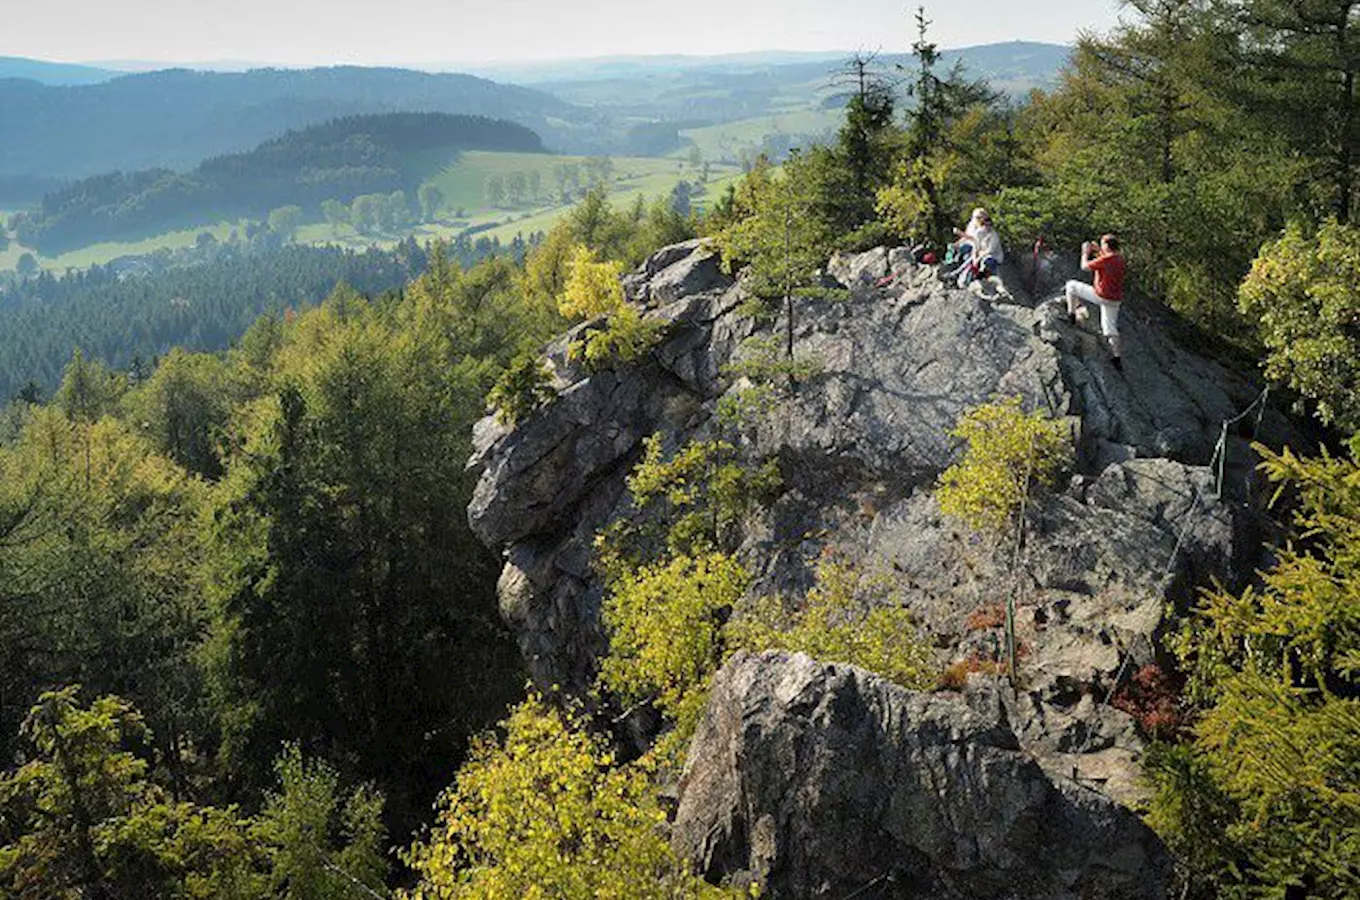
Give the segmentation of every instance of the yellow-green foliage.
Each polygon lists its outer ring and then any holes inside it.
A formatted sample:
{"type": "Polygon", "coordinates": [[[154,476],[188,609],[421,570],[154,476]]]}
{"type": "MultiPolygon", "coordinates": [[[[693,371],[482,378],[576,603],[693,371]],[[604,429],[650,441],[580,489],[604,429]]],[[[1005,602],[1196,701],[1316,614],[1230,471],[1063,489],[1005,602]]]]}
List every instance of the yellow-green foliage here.
{"type": "Polygon", "coordinates": [[[1063,422],[1049,419],[1042,412],[1024,413],[1020,398],[1012,397],[976,407],[965,413],[951,434],[968,445],[963,457],[941,475],[938,497],[942,512],[961,520],[974,531],[995,532],[1006,529],[1034,485],[1050,485],[1070,456],[1069,429],[1063,422]]]}
{"type": "Polygon", "coordinates": [[[1151,760],[1150,775],[1157,792],[1150,821],[1184,857],[1208,897],[1279,897],[1285,885],[1308,885],[1307,896],[1338,899],[1360,896],[1360,703],[1360,464],[1339,458],[1300,459],[1288,451],[1275,456],[1262,448],[1271,480],[1296,484],[1302,496],[1297,527],[1311,539],[1309,548],[1285,549],[1261,588],[1234,595],[1219,590],[1207,594],[1192,620],[1172,644],[1189,675],[1188,695],[1203,707],[1190,746],[1160,753],[1151,760]]]}
{"type": "Polygon", "coordinates": [[[607,577],[613,577],[630,566],[645,564],[664,552],[675,554],[700,554],[724,547],[740,520],[755,502],[776,490],[782,481],[774,459],[753,467],[742,462],[733,444],[721,440],[690,441],[667,460],[659,432],[644,440],[644,457],[627,480],[633,507],[632,515],[614,525],[597,539],[598,558],[607,577]]]}
{"type": "Polygon", "coordinates": [[[1353,432],[1360,429],[1360,333],[1356,328],[1360,311],[1360,228],[1328,221],[1312,236],[1296,224],[1290,225],[1278,240],[1264,246],[1239,290],[1241,312],[1258,324],[1259,334],[1269,351],[1266,360],[1266,373],[1316,401],[1319,417],[1353,432]]]}
{"type": "Polygon", "coordinates": [[[932,233],[937,213],[939,186],[947,184],[960,161],[957,156],[950,154],[938,154],[932,157],[909,157],[900,161],[894,169],[892,181],[878,192],[876,208],[881,220],[894,234],[913,240],[934,237],[932,233]]]}
{"type": "Polygon", "coordinates": [[[917,689],[928,687],[934,676],[927,648],[906,609],[888,605],[887,586],[882,579],[864,579],[854,567],[845,562],[827,561],[818,568],[818,583],[798,608],[789,611],[781,597],[764,597],[749,610],[730,622],[727,631],[731,648],[752,650],[779,649],[804,653],[825,661],[849,663],[875,672],[902,686],[917,689]]]}
{"type": "Polygon", "coordinates": [[[583,358],[590,369],[598,369],[614,362],[630,362],[638,359],[658,343],[666,327],[663,322],[645,320],[634,307],[624,304],[607,317],[604,327],[590,330],[582,339],[569,348],[570,356],[583,358]]]}
{"type": "Polygon", "coordinates": [[[658,758],[674,759],[692,732],[702,706],[709,678],[723,658],[722,623],[727,611],[744,595],[750,580],[745,568],[721,551],[749,506],[780,483],[777,467],[772,460],[753,469],[742,464],[733,445],[720,441],[692,441],[666,459],[659,433],[645,440],[645,455],[627,481],[633,510],[596,538],[597,564],[606,582],[604,619],[610,634],[610,652],[602,663],[600,684],[625,703],[650,701],[676,725],[657,752],[658,758]]]}
{"type": "Polygon", "coordinates": [[[455,783],[439,801],[439,819],[429,839],[412,847],[404,857],[421,878],[415,889],[398,893],[405,900],[452,900],[530,898],[649,900],[742,896],[710,885],[689,875],[670,849],[662,833],[666,818],[646,770],[638,764],[620,766],[603,740],[589,733],[581,721],[567,718],[533,698],[518,706],[504,724],[504,741],[486,735],[477,740],[455,783]]]}
{"type": "Polygon", "coordinates": [[[563,316],[592,318],[614,313],[625,304],[620,279],[622,268],[621,263],[610,261],[597,261],[594,252],[584,245],[579,245],[573,249],[564,290],[559,300],[559,309],[563,316]]]}
{"type": "Polygon", "coordinates": [[[736,604],[749,586],[750,576],[740,564],[725,554],[711,553],[694,557],[682,556],[625,574],[611,584],[604,604],[603,617],[610,636],[610,652],[602,664],[601,681],[625,702],[651,700],[659,710],[676,720],[687,695],[704,685],[721,659],[720,632],[724,615],[736,604]]]}
{"type": "Polygon", "coordinates": [[[595,253],[586,245],[577,245],[572,252],[564,289],[559,299],[559,310],[564,316],[593,318],[605,316],[605,326],[591,330],[569,350],[573,357],[582,357],[589,368],[599,368],[612,362],[636,360],[657,343],[664,330],[664,323],[644,320],[639,311],[625,302],[620,279],[622,264],[615,261],[596,261],[595,253]]]}

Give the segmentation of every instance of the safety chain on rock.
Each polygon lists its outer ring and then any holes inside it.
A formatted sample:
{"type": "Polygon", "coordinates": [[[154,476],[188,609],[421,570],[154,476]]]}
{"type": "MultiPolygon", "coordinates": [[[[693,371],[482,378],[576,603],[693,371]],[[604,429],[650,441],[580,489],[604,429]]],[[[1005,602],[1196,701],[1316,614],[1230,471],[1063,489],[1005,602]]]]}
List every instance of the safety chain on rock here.
{"type": "MultiPolygon", "coordinates": [[[[1254,410],[1258,411],[1253,434],[1259,433],[1268,400],[1270,389],[1267,385],[1247,407],[1237,414],[1222,421],[1219,438],[1207,467],[1214,473],[1213,499],[1222,500],[1226,468],[1227,442],[1230,427],[1245,419],[1254,410]]],[[[1164,593],[1173,578],[1176,561],[1194,522],[1194,518],[1204,498],[1204,492],[1196,485],[1192,501],[1183,517],[1176,541],[1169,556],[1157,589],[1159,593],[1164,593]]],[[[1132,657],[1131,653],[1121,649],[1121,664],[1102,704],[1108,706],[1121,683],[1132,657]]]]}

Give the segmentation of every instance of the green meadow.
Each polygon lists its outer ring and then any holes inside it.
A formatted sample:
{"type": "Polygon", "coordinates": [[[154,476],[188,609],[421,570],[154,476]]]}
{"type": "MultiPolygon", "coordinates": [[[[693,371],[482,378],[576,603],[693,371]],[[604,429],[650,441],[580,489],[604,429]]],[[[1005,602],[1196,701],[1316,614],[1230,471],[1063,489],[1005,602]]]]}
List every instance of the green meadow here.
{"type": "MultiPolygon", "coordinates": [[[[575,201],[562,203],[560,172],[573,169],[576,181],[566,183],[577,188],[602,175],[612,204],[622,208],[642,197],[645,202],[668,196],[679,181],[687,180],[698,189],[692,202],[701,207],[710,204],[741,174],[737,166],[709,163],[707,184],[699,184],[702,169],[687,157],[611,157],[606,164],[599,158],[539,154],[472,151],[460,153],[447,166],[427,165],[426,170],[435,172],[424,181],[438,189],[444,199],[434,221],[412,225],[398,234],[377,237],[360,234],[348,226],[334,227],[319,220],[319,210],[306,211],[311,222],[300,227],[294,239],[308,244],[337,244],[358,249],[374,244],[389,246],[410,235],[422,241],[434,238],[450,240],[470,228],[478,229],[476,236],[511,241],[517,233],[527,237],[537,231],[546,231],[574,206],[575,201]],[[490,184],[498,177],[503,184],[519,176],[525,185],[538,184],[537,194],[502,199],[500,205],[491,205],[490,184]]],[[[244,221],[218,223],[169,232],[135,241],[95,243],[51,258],[34,253],[43,269],[56,272],[106,263],[121,256],[151,254],[158,250],[190,247],[204,231],[224,241],[233,229],[244,231],[244,221]]],[[[0,270],[13,269],[26,249],[13,241],[0,255],[0,270]]]]}
{"type": "MultiPolygon", "coordinates": [[[[600,164],[600,158],[535,154],[473,151],[460,154],[454,162],[425,181],[441,191],[447,211],[461,210],[474,220],[505,213],[507,209],[492,206],[490,194],[491,181],[498,178],[504,183],[518,176],[539,187],[516,205],[518,211],[556,205],[560,192],[559,171],[574,170],[577,180],[571,184],[583,184],[588,180],[591,167],[600,164]]],[[[638,157],[607,157],[607,183],[612,194],[630,192],[653,196],[665,195],[682,179],[696,181],[700,174],[688,161],[675,158],[638,157]]],[[[730,167],[714,167],[710,171],[710,176],[728,171],[730,167]]]]}
{"type": "Polygon", "coordinates": [[[245,222],[222,222],[169,232],[135,241],[121,242],[103,242],[86,246],[52,257],[47,257],[11,241],[8,249],[0,254],[0,270],[13,269],[24,252],[31,252],[44,270],[60,273],[68,269],[78,269],[105,264],[114,259],[130,255],[147,255],[163,249],[173,250],[191,247],[202,233],[207,232],[219,240],[225,240],[233,229],[243,230],[245,222]]]}
{"type": "Polygon", "coordinates": [[[680,134],[699,150],[704,159],[730,161],[755,154],[768,137],[780,135],[804,136],[813,135],[825,136],[835,131],[844,116],[840,110],[831,110],[806,108],[715,125],[682,130],[680,134]]]}

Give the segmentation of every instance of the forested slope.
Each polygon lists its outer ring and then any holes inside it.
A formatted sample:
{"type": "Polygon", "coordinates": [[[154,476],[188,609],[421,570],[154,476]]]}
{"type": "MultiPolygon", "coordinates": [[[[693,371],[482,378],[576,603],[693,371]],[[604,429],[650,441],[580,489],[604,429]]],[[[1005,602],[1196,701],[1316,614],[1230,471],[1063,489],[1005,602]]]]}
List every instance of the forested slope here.
{"type": "Polygon", "coordinates": [[[180,171],[210,157],[242,151],[286,132],[346,116],[406,111],[486,116],[513,121],[544,135],[554,149],[566,152],[594,152],[594,143],[572,139],[575,132],[591,133],[592,115],[543,93],[466,75],[437,75],[398,69],[336,67],[305,70],[260,69],[244,73],[212,73],[172,70],[124,76],[96,86],[53,87],[22,79],[0,80],[0,108],[5,111],[8,138],[0,149],[0,175],[82,178],[113,170],[168,168],[180,171]]]}
{"type": "Polygon", "coordinates": [[[520,125],[484,117],[418,113],[348,117],[303,129],[263,143],[252,151],[209,159],[184,174],[158,169],[95,176],[44,196],[39,210],[15,215],[11,224],[21,242],[50,255],[98,241],[125,240],[190,226],[245,217],[264,219],[272,209],[293,205],[318,218],[321,201],[348,202],[358,195],[404,191],[413,196],[421,180],[450,162],[460,150],[537,152],[543,149],[540,137],[520,125]]]}
{"type": "Polygon", "coordinates": [[[139,366],[146,373],[155,359],[176,346],[191,351],[217,351],[237,340],[262,313],[281,314],[319,304],[340,282],[371,296],[400,288],[423,270],[426,258],[423,250],[410,241],[393,252],[373,249],[363,252],[292,245],[258,250],[224,247],[212,254],[211,260],[123,278],[115,267],[99,267],[58,277],[45,274],[0,295],[0,396],[9,398],[32,383],[39,396],[50,396],[75,349],[119,371],[139,366]]]}

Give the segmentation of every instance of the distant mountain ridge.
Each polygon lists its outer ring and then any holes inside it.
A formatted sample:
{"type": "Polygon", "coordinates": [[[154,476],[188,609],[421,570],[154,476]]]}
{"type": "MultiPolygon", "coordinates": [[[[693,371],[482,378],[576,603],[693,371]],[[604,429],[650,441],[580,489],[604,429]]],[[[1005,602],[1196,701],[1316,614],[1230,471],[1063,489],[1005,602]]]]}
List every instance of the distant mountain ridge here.
{"type": "Polygon", "coordinates": [[[12,78],[33,80],[46,85],[57,86],[97,84],[117,77],[124,73],[106,68],[83,64],[53,62],[22,57],[0,56],[0,79],[12,78]]]}
{"type": "MultiPolygon", "coordinates": [[[[843,74],[852,52],[837,54],[810,54],[786,57],[758,54],[712,57],[617,57],[552,65],[503,66],[490,69],[499,79],[524,84],[580,106],[586,106],[627,119],[647,118],[707,124],[788,113],[798,109],[829,108],[845,90],[843,74]]],[[[959,63],[967,76],[987,80],[996,90],[1015,98],[1025,97],[1032,89],[1053,87],[1070,54],[1069,46],[1036,42],[1015,41],[941,51],[939,68],[944,71],[959,63]]],[[[892,79],[909,78],[916,61],[907,53],[882,53],[875,57],[877,69],[892,79]]]]}
{"type": "Polygon", "coordinates": [[[0,119],[5,122],[6,139],[0,142],[0,176],[79,178],[116,170],[159,168],[185,169],[210,157],[242,151],[287,131],[346,116],[403,111],[480,115],[512,121],[536,131],[553,149],[592,151],[593,113],[541,92],[466,75],[436,75],[406,70],[341,67],[305,70],[257,70],[238,75],[174,70],[128,75],[95,85],[55,87],[24,80],[0,80],[0,119]]]}
{"type": "Polygon", "coordinates": [[[387,194],[401,190],[411,194],[433,167],[441,167],[459,150],[484,150],[527,153],[544,152],[540,137],[524,126],[480,116],[417,113],[395,113],[341,118],[268,141],[249,152],[213,157],[185,174],[159,169],[94,176],[44,196],[39,210],[17,214],[11,222],[21,242],[49,255],[98,241],[120,240],[239,217],[263,218],[272,209],[287,205],[303,206],[313,213],[325,199],[346,202],[361,194],[387,194]]]}
{"type": "MultiPolygon", "coordinates": [[[[677,129],[837,109],[846,88],[835,80],[849,55],[768,53],[712,57],[627,57],[494,67],[499,76],[532,83],[515,85],[464,74],[439,74],[392,68],[259,69],[237,74],[174,69],[125,75],[95,84],[54,86],[31,80],[0,78],[0,118],[6,129],[0,144],[0,205],[31,203],[63,182],[109,172],[162,168],[183,171],[210,157],[244,151],[282,133],[345,116],[405,111],[481,115],[512,121],[534,130],[553,151],[575,154],[657,155],[683,148],[677,129]]],[[[943,66],[959,62],[971,77],[986,78],[999,90],[1016,97],[1053,84],[1071,49],[1062,45],[1018,41],[943,51],[943,66]]],[[[880,55],[878,62],[889,74],[914,62],[906,53],[880,55]]]]}
{"type": "MultiPolygon", "coordinates": [[[[663,55],[645,56],[623,55],[574,60],[472,65],[463,67],[459,70],[505,82],[551,90],[553,83],[601,80],[634,75],[674,75],[682,73],[750,73],[760,71],[793,73],[792,67],[805,67],[814,73],[821,73],[850,58],[855,51],[772,51],[712,55],[663,55]]],[[[947,66],[958,60],[976,77],[1025,75],[1048,82],[1052,80],[1072,49],[1066,45],[1017,40],[1013,41],[941,50],[942,62],[947,66]]],[[[879,58],[886,63],[904,62],[910,56],[905,52],[885,51],[879,52],[879,58]]],[[[430,69],[453,71],[453,66],[436,67],[430,69]]]]}

